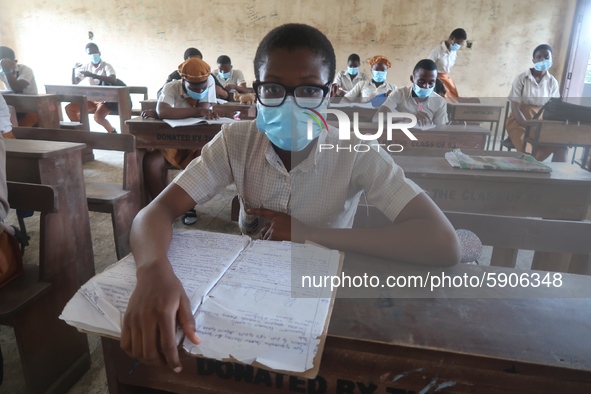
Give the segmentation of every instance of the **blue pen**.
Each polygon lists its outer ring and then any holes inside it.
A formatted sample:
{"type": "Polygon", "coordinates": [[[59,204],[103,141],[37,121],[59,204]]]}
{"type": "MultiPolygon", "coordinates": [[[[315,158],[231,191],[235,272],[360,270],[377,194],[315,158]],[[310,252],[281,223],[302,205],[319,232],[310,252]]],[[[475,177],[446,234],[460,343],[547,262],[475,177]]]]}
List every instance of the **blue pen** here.
{"type": "Polygon", "coordinates": [[[130,369],[128,373],[128,375],[131,375],[135,369],[135,368],[141,364],[140,360],[135,360],[130,369]]]}

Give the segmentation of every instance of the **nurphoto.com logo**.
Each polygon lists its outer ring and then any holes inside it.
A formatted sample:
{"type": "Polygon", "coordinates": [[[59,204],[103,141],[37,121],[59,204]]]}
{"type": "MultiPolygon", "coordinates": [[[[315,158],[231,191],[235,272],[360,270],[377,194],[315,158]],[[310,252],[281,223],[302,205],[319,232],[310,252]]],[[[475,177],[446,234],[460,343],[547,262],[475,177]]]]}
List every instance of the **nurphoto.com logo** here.
{"type": "MultiPolygon", "coordinates": [[[[337,145],[331,144],[319,144],[318,148],[320,152],[327,150],[365,152],[369,151],[372,147],[378,150],[385,149],[391,153],[398,153],[403,151],[404,147],[400,144],[392,144],[378,143],[384,132],[384,115],[386,115],[386,140],[391,142],[393,130],[401,130],[411,141],[418,141],[409,129],[415,127],[417,123],[417,119],[414,114],[406,113],[390,112],[386,114],[382,112],[378,113],[378,129],[374,134],[362,133],[359,129],[359,115],[356,111],[353,115],[353,122],[350,121],[349,117],[345,112],[334,109],[326,109],[322,112],[335,115],[338,121],[339,137],[340,141],[351,141],[351,129],[354,135],[362,141],[367,141],[367,143],[349,144],[350,145],[342,144],[337,145]],[[403,123],[399,120],[410,120],[410,122],[403,123]]],[[[322,131],[323,126],[328,128],[328,125],[324,117],[318,112],[312,110],[314,114],[307,113],[310,117],[307,123],[307,136],[308,140],[314,139],[313,132],[313,123],[317,124],[322,131]]]]}

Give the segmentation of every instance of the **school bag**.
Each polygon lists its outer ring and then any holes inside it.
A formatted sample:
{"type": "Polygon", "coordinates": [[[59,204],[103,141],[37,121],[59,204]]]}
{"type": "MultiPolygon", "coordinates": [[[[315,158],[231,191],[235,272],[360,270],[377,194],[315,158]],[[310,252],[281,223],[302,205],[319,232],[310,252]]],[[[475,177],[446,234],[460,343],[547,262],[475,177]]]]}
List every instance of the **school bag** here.
{"type": "Polygon", "coordinates": [[[539,119],[541,113],[543,120],[562,121],[572,123],[591,123],[591,107],[564,102],[561,98],[552,98],[535,114],[534,119],[539,119]]]}

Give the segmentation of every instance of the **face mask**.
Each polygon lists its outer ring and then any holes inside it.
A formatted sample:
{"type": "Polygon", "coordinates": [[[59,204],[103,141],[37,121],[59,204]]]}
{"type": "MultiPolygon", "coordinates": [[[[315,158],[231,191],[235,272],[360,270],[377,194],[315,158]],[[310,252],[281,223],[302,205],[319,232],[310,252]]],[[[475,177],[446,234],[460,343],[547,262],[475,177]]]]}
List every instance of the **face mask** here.
{"type": "Polygon", "coordinates": [[[548,59],[549,60],[545,60],[535,63],[534,64],[534,68],[538,71],[545,71],[549,69],[552,65],[552,60],[548,59]]]}
{"type": "Polygon", "coordinates": [[[359,68],[357,67],[347,67],[347,73],[351,75],[357,75],[359,70],[359,68]]]}
{"type": "Polygon", "coordinates": [[[218,75],[222,78],[224,79],[228,79],[230,77],[231,73],[231,72],[224,73],[220,71],[218,75]]]}
{"type": "Polygon", "coordinates": [[[450,45],[450,50],[452,51],[456,51],[460,49],[461,47],[461,45],[456,43],[454,43],[450,45]]]}
{"type": "Polygon", "coordinates": [[[320,133],[323,129],[326,130],[326,124],[323,119],[314,112],[321,113],[328,107],[328,100],[324,100],[321,106],[312,110],[299,107],[294,101],[292,97],[287,96],[283,104],[277,107],[266,107],[257,102],[257,106],[258,112],[256,120],[257,126],[260,131],[264,132],[272,143],[279,148],[286,151],[301,151],[313,141],[320,133]],[[308,120],[312,118],[312,139],[308,140],[308,120]]]}
{"type": "Polygon", "coordinates": [[[422,88],[415,84],[414,86],[413,84],[413,90],[416,95],[420,98],[425,98],[429,97],[434,90],[434,87],[430,88],[422,88]]]}
{"type": "Polygon", "coordinates": [[[205,89],[203,92],[199,93],[193,91],[189,89],[186,89],[188,95],[193,99],[198,100],[202,100],[206,98],[208,94],[208,89],[205,89]]]}
{"type": "Polygon", "coordinates": [[[373,80],[380,83],[380,82],[384,82],[386,80],[387,72],[388,71],[378,71],[372,70],[372,76],[373,80]]]}
{"type": "Polygon", "coordinates": [[[96,53],[90,55],[91,59],[91,62],[96,65],[100,63],[101,61],[101,59],[100,54],[96,53]]]}

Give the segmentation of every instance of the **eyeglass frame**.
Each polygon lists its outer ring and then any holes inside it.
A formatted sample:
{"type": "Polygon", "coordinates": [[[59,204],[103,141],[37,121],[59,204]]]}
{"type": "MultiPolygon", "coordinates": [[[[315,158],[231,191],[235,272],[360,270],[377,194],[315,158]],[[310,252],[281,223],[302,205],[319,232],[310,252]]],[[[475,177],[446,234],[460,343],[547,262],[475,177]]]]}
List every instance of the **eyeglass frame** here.
{"type": "Polygon", "coordinates": [[[287,86],[277,82],[263,82],[256,80],[258,81],[253,82],[253,88],[257,101],[262,105],[266,107],[272,108],[281,106],[285,101],[288,95],[294,96],[294,101],[298,107],[306,109],[314,109],[320,107],[324,101],[331,90],[330,84],[328,83],[324,85],[306,84],[293,87],[287,86]],[[306,107],[302,107],[297,103],[297,98],[294,94],[296,89],[300,88],[303,87],[309,87],[318,88],[322,89],[323,93],[322,99],[318,105],[312,108],[306,107]],[[262,102],[259,96],[258,87],[266,84],[273,84],[278,85],[284,88],[285,92],[283,99],[278,105],[267,105],[262,102]]]}

